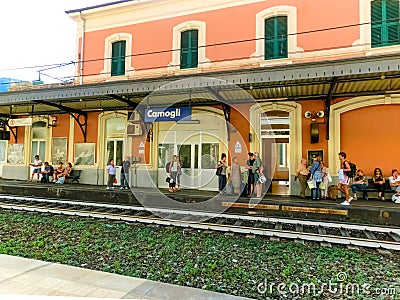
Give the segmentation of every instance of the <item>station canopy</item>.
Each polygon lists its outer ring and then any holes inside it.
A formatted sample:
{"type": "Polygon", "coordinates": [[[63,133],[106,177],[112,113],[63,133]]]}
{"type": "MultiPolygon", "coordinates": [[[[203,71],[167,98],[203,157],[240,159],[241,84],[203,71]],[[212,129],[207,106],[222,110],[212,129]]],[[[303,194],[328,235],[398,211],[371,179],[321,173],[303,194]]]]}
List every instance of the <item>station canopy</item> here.
{"type": "Polygon", "coordinates": [[[226,99],[234,104],[250,102],[248,94],[259,102],[286,101],[303,101],[316,99],[332,101],[336,98],[372,95],[381,95],[398,94],[400,90],[400,54],[394,54],[390,55],[372,56],[336,60],[264,67],[230,70],[189,75],[179,75],[78,85],[73,84],[48,87],[44,85],[32,89],[0,93],[0,117],[13,117],[21,115],[36,115],[66,113],[86,113],[92,111],[107,111],[131,109],[135,109],[137,104],[150,95],[152,105],[161,107],[173,102],[182,105],[200,106],[217,104],[219,98],[226,99]],[[242,89],[248,93],[238,92],[242,89]],[[186,97],[190,92],[190,100],[186,97]],[[233,85],[241,88],[232,88],[233,85]],[[202,78],[208,78],[205,82],[202,78]]]}

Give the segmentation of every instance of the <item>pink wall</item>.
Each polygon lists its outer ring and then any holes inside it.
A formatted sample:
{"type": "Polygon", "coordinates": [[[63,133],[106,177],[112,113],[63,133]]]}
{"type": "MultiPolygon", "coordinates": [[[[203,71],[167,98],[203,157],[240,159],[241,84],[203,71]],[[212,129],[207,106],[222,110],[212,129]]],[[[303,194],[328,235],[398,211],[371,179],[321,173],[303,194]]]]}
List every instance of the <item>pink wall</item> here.
{"type": "MultiPolygon", "coordinates": [[[[301,0],[272,0],[239,6],[155,21],[86,33],[85,52],[85,60],[101,59],[97,61],[85,63],[85,75],[98,75],[103,68],[104,48],[105,38],[115,33],[124,32],[132,33],[133,38],[132,55],[143,53],[171,50],[172,44],[172,31],[174,26],[186,21],[194,20],[206,22],[206,41],[208,45],[255,38],[256,31],[255,18],[257,13],[268,8],[281,5],[296,6],[297,12],[298,46],[306,51],[311,51],[352,46],[353,42],[359,38],[359,27],[355,26],[342,29],[305,33],[311,31],[359,23],[359,0],[351,0],[321,1],[301,0]]],[[[255,51],[255,41],[239,43],[220,46],[213,46],[207,47],[206,56],[211,62],[247,58],[255,51]]],[[[170,52],[149,55],[132,57],[132,65],[136,70],[156,68],[165,68],[173,60],[170,52]]]]}

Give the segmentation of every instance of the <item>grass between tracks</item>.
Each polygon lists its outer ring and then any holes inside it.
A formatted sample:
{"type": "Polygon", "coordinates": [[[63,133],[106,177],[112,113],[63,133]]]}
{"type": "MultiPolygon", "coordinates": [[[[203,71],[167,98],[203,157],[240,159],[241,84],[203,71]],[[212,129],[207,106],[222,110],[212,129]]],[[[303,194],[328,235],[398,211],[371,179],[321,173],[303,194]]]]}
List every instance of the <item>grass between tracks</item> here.
{"type": "MultiPolygon", "coordinates": [[[[346,287],[348,283],[360,287],[360,291],[348,289],[347,295],[357,299],[379,299],[375,289],[395,287],[397,294],[392,298],[397,299],[400,295],[400,253],[382,255],[372,250],[364,250],[352,251],[342,247],[326,248],[314,243],[274,242],[262,237],[249,238],[241,235],[227,236],[221,233],[208,232],[178,228],[100,220],[95,219],[5,211],[0,211],[0,253],[54,262],[186,286],[260,299],[276,299],[280,297],[296,299],[346,299],[346,287]],[[312,287],[310,293],[304,284],[316,288],[316,297],[312,287]],[[283,293],[276,291],[279,283],[286,285],[281,287],[283,293]],[[326,285],[331,282],[331,293],[326,285]]],[[[382,295],[381,299],[390,299],[382,295]]],[[[390,293],[394,290],[383,290],[390,293]]]]}

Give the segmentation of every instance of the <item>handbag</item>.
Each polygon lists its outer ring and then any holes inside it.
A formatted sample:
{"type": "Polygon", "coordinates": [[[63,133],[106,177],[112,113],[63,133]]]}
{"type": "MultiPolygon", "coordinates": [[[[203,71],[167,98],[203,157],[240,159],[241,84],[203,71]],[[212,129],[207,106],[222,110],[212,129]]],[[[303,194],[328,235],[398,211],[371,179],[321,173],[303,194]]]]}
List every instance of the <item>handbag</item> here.
{"type": "Polygon", "coordinates": [[[216,174],[217,176],[221,176],[222,174],[222,167],[220,167],[216,169],[216,174]]]}
{"type": "Polygon", "coordinates": [[[308,184],[309,189],[313,189],[314,187],[313,181],[312,180],[308,180],[310,181],[307,181],[307,186],[308,184]]]}
{"type": "Polygon", "coordinates": [[[117,183],[117,179],[114,177],[113,183],[116,184],[117,183]]]}
{"type": "Polygon", "coordinates": [[[325,190],[326,187],[325,182],[321,182],[319,188],[325,190]]]}
{"type": "Polygon", "coordinates": [[[327,180],[328,182],[332,182],[332,178],[330,174],[328,172],[327,176],[327,180]]]}
{"type": "Polygon", "coordinates": [[[234,191],[233,186],[231,181],[229,181],[225,187],[225,193],[230,195],[234,193],[234,191]]]}

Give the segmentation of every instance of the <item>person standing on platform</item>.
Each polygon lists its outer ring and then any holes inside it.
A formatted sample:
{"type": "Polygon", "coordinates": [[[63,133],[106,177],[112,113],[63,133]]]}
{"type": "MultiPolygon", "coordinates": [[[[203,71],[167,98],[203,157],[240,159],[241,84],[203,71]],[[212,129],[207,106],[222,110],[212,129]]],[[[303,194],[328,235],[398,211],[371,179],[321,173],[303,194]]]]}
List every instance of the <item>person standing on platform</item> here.
{"type": "Polygon", "coordinates": [[[177,183],[176,190],[179,191],[181,190],[181,182],[182,168],[182,164],[180,159],[178,155],[177,157],[178,166],[177,179],[177,183]]]}
{"type": "Polygon", "coordinates": [[[323,189],[320,185],[321,193],[321,199],[327,199],[328,193],[328,186],[330,181],[331,183],[331,177],[330,177],[328,168],[326,167],[324,162],[321,162],[322,184],[323,183],[324,183],[324,187],[323,189]]]}
{"type": "Polygon", "coordinates": [[[312,196],[312,200],[320,200],[321,194],[320,185],[322,181],[321,164],[320,160],[321,161],[320,157],[315,157],[313,158],[314,160],[310,171],[311,175],[310,179],[312,180],[314,188],[312,188],[311,192],[312,196]]]}
{"type": "Polygon", "coordinates": [[[167,174],[170,179],[169,186],[169,192],[175,192],[176,190],[177,175],[180,168],[177,155],[173,155],[173,158],[171,162],[167,163],[166,170],[167,174]]]}
{"type": "Polygon", "coordinates": [[[264,175],[263,174],[263,171],[262,162],[259,156],[259,154],[258,152],[254,152],[254,162],[252,168],[252,172],[254,176],[254,180],[256,191],[256,198],[261,198],[262,190],[262,184],[260,181],[260,176],[264,175]]]}
{"type": "Polygon", "coordinates": [[[350,172],[351,170],[350,165],[346,159],[346,153],[342,152],[338,154],[340,162],[339,177],[339,181],[338,188],[345,196],[345,201],[342,202],[341,205],[350,205],[350,201],[354,198],[349,196],[349,183],[350,179],[346,174],[346,172],[350,172]]]}
{"type": "Polygon", "coordinates": [[[217,175],[219,178],[219,191],[221,195],[223,195],[226,184],[226,168],[227,170],[226,154],[224,153],[221,154],[221,159],[216,166],[217,170],[217,175]]]}
{"type": "Polygon", "coordinates": [[[121,163],[121,170],[120,179],[121,185],[120,189],[129,189],[129,172],[131,163],[130,162],[127,156],[125,156],[123,161],[121,163]]]}
{"type": "Polygon", "coordinates": [[[307,168],[307,160],[304,158],[302,158],[300,164],[297,169],[296,176],[297,179],[298,177],[300,184],[300,198],[304,199],[305,197],[305,192],[307,188],[307,178],[309,174],[309,170],[307,168]]]}
{"type": "Polygon", "coordinates": [[[230,178],[232,183],[233,189],[234,194],[240,196],[241,190],[240,192],[241,182],[241,175],[240,164],[239,166],[237,157],[234,157],[232,161],[231,171],[230,178]]]}
{"type": "Polygon", "coordinates": [[[110,190],[108,189],[113,188],[113,186],[116,174],[116,168],[114,164],[114,160],[112,158],[109,162],[109,164],[107,166],[107,173],[108,175],[107,188],[105,189],[110,190]]]}
{"type": "Polygon", "coordinates": [[[39,155],[35,155],[35,160],[30,164],[33,168],[31,179],[30,178],[29,182],[32,182],[34,178],[34,175],[37,174],[37,182],[39,182],[39,179],[41,171],[42,162],[39,157],[39,155]]]}
{"type": "Polygon", "coordinates": [[[254,154],[251,152],[249,152],[248,155],[248,159],[246,165],[246,169],[248,169],[248,182],[247,180],[248,188],[248,197],[251,198],[252,194],[253,196],[254,188],[254,175],[252,171],[252,169],[254,162],[254,154]]]}

